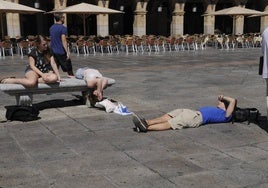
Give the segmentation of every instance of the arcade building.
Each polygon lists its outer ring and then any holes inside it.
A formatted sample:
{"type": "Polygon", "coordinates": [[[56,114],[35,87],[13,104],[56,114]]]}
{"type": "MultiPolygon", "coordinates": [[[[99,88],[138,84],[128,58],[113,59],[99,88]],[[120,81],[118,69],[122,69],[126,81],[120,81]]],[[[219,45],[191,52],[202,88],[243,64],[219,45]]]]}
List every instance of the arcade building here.
{"type": "MultiPolygon", "coordinates": [[[[113,35],[127,35],[127,34],[140,36],[145,35],[161,35],[165,36],[189,34],[214,34],[216,31],[221,33],[230,34],[258,33],[263,31],[268,25],[268,16],[256,17],[250,17],[242,15],[236,16],[229,15],[213,16],[203,16],[206,14],[212,13],[218,10],[235,6],[239,6],[259,11],[268,11],[268,0],[5,0],[37,8],[48,12],[84,2],[112,9],[123,11],[125,14],[104,14],[96,15],[88,14],[86,20],[85,35],[98,35],[102,36],[113,35]]],[[[41,13],[29,15],[25,14],[16,14],[8,13],[3,15],[2,23],[3,27],[0,31],[0,37],[4,31],[4,35],[12,37],[42,34],[48,36],[49,34],[49,28],[54,22],[53,15],[48,13],[45,14],[41,13]]],[[[75,14],[67,14],[65,23],[68,29],[68,35],[84,35],[83,21],[79,13],[75,14]]]]}

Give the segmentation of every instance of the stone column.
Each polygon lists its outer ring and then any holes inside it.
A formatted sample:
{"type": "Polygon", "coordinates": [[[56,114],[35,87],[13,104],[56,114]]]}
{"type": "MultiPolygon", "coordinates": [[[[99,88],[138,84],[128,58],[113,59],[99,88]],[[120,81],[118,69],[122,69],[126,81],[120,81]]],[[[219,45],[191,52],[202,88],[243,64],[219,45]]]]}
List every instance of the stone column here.
{"type": "MultiPolygon", "coordinates": [[[[268,16],[263,16],[261,17],[261,21],[260,26],[261,24],[260,29],[261,34],[265,29],[267,26],[268,28],[268,16]]],[[[266,6],[264,11],[268,11],[268,6],[266,6]]]]}
{"type": "Polygon", "coordinates": [[[233,16],[233,34],[237,35],[239,34],[243,34],[244,22],[244,16],[240,15],[236,16],[233,16]]]}
{"type": "MultiPolygon", "coordinates": [[[[236,15],[238,16],[233,16],[233,34],[237,35],[239,34],[243,34],[244,30],[243,31],[244,25],[244,16],[242,15],[236,15]]],[[[246,6],[244,5],[239,5],[244,8],[246,6]]]]}
{"type": "MultiPolygon", "coordinates": [[[[7,35],[11,37],[21,36],[20,18],[19,14],[15,13],[8,13],[6,14],[7,28],[7,35]]],[[[18,0],[14,0],[14,3],[18,3],[18,0]]],[[[7,0],[10,1],[11,3],[11,0],[7,0]]]]}
{"type": "MultiPolygon", "coordinates": [[[[215,16],[213,15],[211,16],[204,16],[204,34],[214,34],[215,28],[215,16]]],[[[205,14],[208,14],[216,11],[215,10],[216,5],[214,4],[209,4],[207,7],[205,14]]]]}
{"type": "MultiPolygon", "coordinates": [[[[67,0],[54,0],[54,8],[55,10],[60,9],[66,8],[67,4],[67,0]]],[[[67,18],[66,14],[64,14],[65,18],[64,25],[67,26],[67,18]]],[[[55,20],[54,21],[55,23],[55,20]]]]}
{"type": "MultiPolygon", "coordinates": [[[[109,18],[108,14],[101,14],[97,15],[97,35],[104,36],[110,35],[109,34],[109,18]]],[[[104,1],[104,3],[100,0],[98,2],[98,6],[99,6],[103,7],[108,8],[109,2],[108,0],[104,1]]]]}
{"type": "Polygon", "coordinates": [[[133,34],[139,36],[146,35],[146,16],[147,10],[146,12],[147,2],[138,2],[137,5],[136,10],[134,12],[135,16],[134,14],[133,32],[133,34]]]}
{"type": "Polygon", "coordinates": [[[175,6],[175,8],[173,12],[171,26],[171,35],[183,35],[184,31],[184,13],[185,13],[184,11],[185,3],[176,3],[175,6]]]}

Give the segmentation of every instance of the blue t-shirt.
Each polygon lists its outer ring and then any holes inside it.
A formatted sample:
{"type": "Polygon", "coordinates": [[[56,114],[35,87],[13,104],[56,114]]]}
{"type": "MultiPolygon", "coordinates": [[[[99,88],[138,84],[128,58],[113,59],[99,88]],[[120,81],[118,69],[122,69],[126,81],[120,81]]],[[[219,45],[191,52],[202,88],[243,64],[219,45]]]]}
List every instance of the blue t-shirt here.
{"type": "Polygon", "coordinates": [[[201,112],[202,116],[202,124],[215,123],[222,123],[229,122],[233,116],[225,117],[226,113],[226,111],[220,108],[211,106],[205,106],[207,107],[202,107],[198,110],[201,112]]]}
{"type": "Polygon", "coordinates": [[[61,37],[62,35],[66,35],[67,37],[67,29],[64,25],[60,24],[53,24],[50,28],[50,29],[51,45],[52,52],[55,54],[59,54],[61,55],[65,54],[65,50],[62,43],[61,37]]]}

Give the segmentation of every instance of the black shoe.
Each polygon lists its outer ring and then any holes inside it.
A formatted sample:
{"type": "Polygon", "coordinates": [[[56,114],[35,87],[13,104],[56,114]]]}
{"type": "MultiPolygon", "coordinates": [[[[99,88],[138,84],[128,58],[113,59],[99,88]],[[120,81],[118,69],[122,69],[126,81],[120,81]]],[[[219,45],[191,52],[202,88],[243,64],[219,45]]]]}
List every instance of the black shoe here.
{"type": "Polygon", "coordinates": [[[137,116],[139,115],[133,114],[133,122],[135,125],[137,133],[138,132],[147,132],[147,129],[148,125],[145,119],[141,117],[137,116]]]}
{"type": "Polygon", "coordinates": [[[133,130],[134,131],[139,133],[140,131],[138,127],[134,127],[133,130]]]}

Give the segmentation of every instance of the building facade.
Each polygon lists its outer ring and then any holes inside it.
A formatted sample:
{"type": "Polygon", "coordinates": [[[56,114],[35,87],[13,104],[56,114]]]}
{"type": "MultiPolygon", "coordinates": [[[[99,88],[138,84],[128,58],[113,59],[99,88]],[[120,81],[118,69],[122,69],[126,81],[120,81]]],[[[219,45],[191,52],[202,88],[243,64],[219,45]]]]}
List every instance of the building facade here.
{"type": "MultiPolygon", "coordinates": [[[[268,16],[258,17],[246,17],[242,15],[234,17],[228,16],[203,16],[204,14],[211,13],[215,11],[234,6],[239,6],[260,11],[264,11],[268,10],[268,0],[126,0],[37,0],[6,0],[41,9],[47,12],[57,9],[63,8],[83,2],[123,11],[125,14],[103,15],[88,15],[86,19],[86,35],[99,35],[103,36],[110,35],[120,35],[133,34],[138,36],[151,34],[156,35],[164,35],[164,36],[201,33],[214,35],[215,31],[227,34],[234,34],[258,32],[262,32],[268,25],[268,16]]],[[[39,34],[48,35],[49,28],[54,22],[52,14],[45,14],[23,15],[7,13],[2,20],[4,34],[12,37],[34,35],[39,34]]],[[[68,28],[69,35],[83,35],[83,22],[81,17],[77,14],[68,14],[66,17],[66,24],[68,28]]]]}

